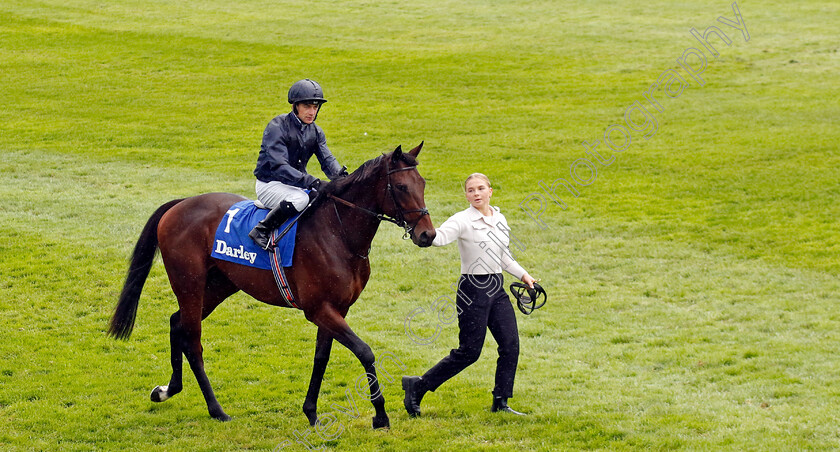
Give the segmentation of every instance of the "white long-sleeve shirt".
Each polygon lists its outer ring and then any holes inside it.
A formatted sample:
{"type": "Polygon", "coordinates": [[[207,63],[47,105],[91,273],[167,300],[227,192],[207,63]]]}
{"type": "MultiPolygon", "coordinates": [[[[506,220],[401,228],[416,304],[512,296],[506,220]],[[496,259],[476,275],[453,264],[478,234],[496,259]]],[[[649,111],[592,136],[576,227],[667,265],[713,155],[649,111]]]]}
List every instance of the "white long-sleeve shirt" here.
{"type": "Polygon", "coordinates": [[[510,231],[505,218],[497,207],[491,207],[493,215],[486,217],[478,210],[471,206],[465,210],[454,214],[436,229],[436,235],[432,245],[437,246],[443,246],[457,240],[461,259],[461,274],[468,274],[479,275],[501,273],[503,269],[520,280],[527,272],[515,260],[509,251],[510,237],[510,231]]]}

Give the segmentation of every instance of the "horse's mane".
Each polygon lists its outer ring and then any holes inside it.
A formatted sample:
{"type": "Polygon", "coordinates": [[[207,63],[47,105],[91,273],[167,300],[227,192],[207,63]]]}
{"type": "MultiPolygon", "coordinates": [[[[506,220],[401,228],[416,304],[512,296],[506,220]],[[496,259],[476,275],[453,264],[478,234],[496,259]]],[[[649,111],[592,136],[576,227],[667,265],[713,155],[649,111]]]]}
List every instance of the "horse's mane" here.
{"type": "MultiPolygon", "coordinates": [[[[365,162],[349,175],[332,181],[327,184],[319,190],[319,194],[312,207],[316,207],[316,205],[321,203],[330,194],[339,196],[352,186],[360,184],[368,184],[372,178],[376,177],[383,162],[387,159],[392,158],[393,153],[384,153],[365,162]]],[[[415,166],[419,163],[414,156],[406,153],[400,153],[400,160],[409,165],[415,166]]]]}
{"type": "Polygon", "coordinates": [[[352,185],[363,183],[368,181],[376,175],[386,155],[383,154],[365,162],[349,175],[345,177],[336,179],[330,182],[323,190],[327,193],[331,193],[337,195],[342,193],[348,189],[352,185]]]}
{"type": "MultiPolygon", "coordinates": [[[[329,183],[325,191],[328,193],[339,194],[343,192],[348,188],[353,185],[366,182],[376,175],[383,161],[388,158],[392,158],[393,153],[384,154],[383,154],[365,162],[347,177],[337,179],[329,183]]],[[[399,158],[408,165],[414,166],[418,163],[415,157],[409,154],[401,153],[399,158]]]]}

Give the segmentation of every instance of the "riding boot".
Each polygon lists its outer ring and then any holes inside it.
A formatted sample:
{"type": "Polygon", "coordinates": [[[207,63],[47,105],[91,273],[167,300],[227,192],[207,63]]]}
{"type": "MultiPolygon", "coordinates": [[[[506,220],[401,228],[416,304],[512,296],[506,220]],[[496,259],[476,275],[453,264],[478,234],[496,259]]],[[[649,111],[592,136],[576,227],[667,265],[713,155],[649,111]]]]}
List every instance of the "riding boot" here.
{"type": "Polygon", "coordinates": [[[506,412],[517,415],[525,416],[526,414],[514,410],[508,406],[507,402],[507,398],[503,397],[494,396],[493,401],[491,408],[491,412],[500,412],[498,411],[506,412]]]}
{"type": "Polygon", "coordinates": [[[287,201],[283,201],[269,212],[265,218],[261,221],[250,231],[249,236],[258,246],[265,250],[269,250],[272,248],[271,241],[271,234],[277,228],[287,219],[297,213],[293,204],[287,201]]]}
{"type": "Polygon", "coordinates": [[[428,390],[426,386],[426,382],[419,376],[402,376],[402,387],[405,391],[404,405],[408,413],[412,417],[416,417],[420,415],[420,403],[424,395],[428,390]]]}

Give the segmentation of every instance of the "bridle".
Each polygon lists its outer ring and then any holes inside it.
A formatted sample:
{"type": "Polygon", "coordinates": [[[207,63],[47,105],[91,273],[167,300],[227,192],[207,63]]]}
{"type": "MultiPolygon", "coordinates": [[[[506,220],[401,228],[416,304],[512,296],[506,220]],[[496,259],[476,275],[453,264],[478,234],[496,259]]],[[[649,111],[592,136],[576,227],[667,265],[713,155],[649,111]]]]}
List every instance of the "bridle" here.
{"type": "Polygon", "coordinates": [[[424,216],[429,215],[428,209],[424,208],[407,210],[402,207],[397,200],[391,180],[391,175],[398,172],[412,170],[416,170],[416,165],[393,169],[390,168],[390,159],[386,158],[386,176],[387,180],[386,193],[390,198],[394,205],[396,213],[396,217],[392,217],[382,213],[378,213],[331,194],[327,196],[334,201],[333,205],[343,233],[343,223],[335,203],[338,202],[354,209],[360,210],[376,218],[380,221],[387,221],[403,228],[405,232],[402,239],[409,239],[414,229],[424,216]],[[419,212],[419,216],[413,225],[409,225],[405,217],[405,215],[419,212]]]}
{"type": "Polygon", "coordinates": [[[525,315],[529,315],[535,310],[544,306],[547,300],[547,293],[538,283],[534,282],[532,288],[522,283],[514,282],[509,287],[511,293],[517,301],[517,305],[520,311],[525,315]]]}

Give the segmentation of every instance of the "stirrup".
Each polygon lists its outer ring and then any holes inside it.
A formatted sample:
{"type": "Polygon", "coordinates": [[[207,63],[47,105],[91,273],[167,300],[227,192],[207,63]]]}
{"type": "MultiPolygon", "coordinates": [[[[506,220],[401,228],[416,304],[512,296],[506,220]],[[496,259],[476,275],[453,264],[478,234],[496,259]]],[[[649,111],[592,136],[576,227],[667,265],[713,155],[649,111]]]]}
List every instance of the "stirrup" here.
{"type": "Polygon", "coordinates": [[[267,237],[263,232],[259,230],[255,227],[249,234],[249,236],[255,244],[265,251],[271,251],[276,245],[272,242],[272,238],[273,232],[269,232],[267,237]]]}

